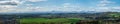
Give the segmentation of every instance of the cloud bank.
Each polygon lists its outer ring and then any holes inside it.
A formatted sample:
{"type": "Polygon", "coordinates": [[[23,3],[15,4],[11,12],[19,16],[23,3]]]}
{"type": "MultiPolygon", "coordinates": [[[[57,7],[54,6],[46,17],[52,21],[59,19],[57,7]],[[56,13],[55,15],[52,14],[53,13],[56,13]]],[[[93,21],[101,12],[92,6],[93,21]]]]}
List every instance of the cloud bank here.
{"type": "MultiPolygon", "coordinates": [[[[100,2],[98,4],[97,3],[95,7],[82,7],[82,6],[78,4],[71,3],[67,2],[69,3],[62,3],[59,5],[55,4],[57,5],[52,7],[53,6],[46,7],[42,7],[45,5],[41,6],[34,6],[36,5],[40,5],[41,2],[46,2],[49,0],[0,0],[0,13],[19,13],[32,12],[58,12],[56,11],[61,12],[80,12],[84,11],[89,12],[89,11],[100,12],[109,12],[107,11],[114,12],[120,12],[119,9],[120,11],[120,6],[111,7],[107,5],[111,4],[115,4],[116,3],[111,1],[105,0],[100,0],[100,2]],[[28,3],[28,4],[24,4],[27,3],[28,3]],[[33,4],[36,3],[38,4],[33,4]],[[32,2],[34,3],[31,3],[32,2]],[[30,3],[31,4],[29,4],[29,3],[30,3]]],[[[41,3],[43,4],[45,3],[41,3]]],[[[48,3],[49,3],[50,2],[48,2],[48,3]]],[[[54,4],[53,3],[53,5],[54,5],[54,4]]]]}

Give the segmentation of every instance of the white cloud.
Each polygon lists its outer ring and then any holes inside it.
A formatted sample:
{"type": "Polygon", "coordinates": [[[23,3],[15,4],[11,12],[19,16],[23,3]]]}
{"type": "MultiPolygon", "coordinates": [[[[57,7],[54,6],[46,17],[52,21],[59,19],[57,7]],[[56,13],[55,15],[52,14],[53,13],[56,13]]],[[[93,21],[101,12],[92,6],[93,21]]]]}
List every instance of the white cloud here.
{"type": "Polygon", "coordinates": [[[26,1],[14,0],[2,0],[4,1],[0,1],[0,5],[19,5],[24,3],[26,1]]]}
{"type": "Polygon", "coordinates": [[[81,7],[77,4],[67,3],[63,3],[65,4],[62,4],[64,8],[79,8],[81,7]]]}
{"type": "MultiPolygon", "coordinates": [[[[25,0],[24,1],[20,1],[20,0],[2,0],[2,1],[0,1],[0,13],[8,13],[8,12],[18,12],[18,13],[21,13],[21,12],[34,12],[34,11],[41,11],[42,12],[42,11],[48,11],[49,9],[47,10],[47,8],[46,9],[45,8],[41,8],[41,7],[31,7],[32,4],[24,4],[30,7],[29,8],[25,7],[20,8],[18,7],[20,4],[23,4],[25,2],[25,0]],[[44,10],[45,9],[45,10],[44,10]]],[[[46,1],[46,0],[26,0],[26,1],[37,2],[37,1],[46,1]]]]}
{"type": "MultiPolygon", "coordinates": [[[[22,4],[23,2],[19,0],[4,0],[0,1],[0,13],[1,13],[14,12],[20,10],[19,8],[18,10],[18,5],[22,4]]],[[[23,9],[23,11],[24,11],[24,10],[23,9]]]]}
{"type": "Polygon", "coordinates": [[[10,11],[16,10],[16,8],[17,6],[5,5],[1,6],[0,7],[0,12],[4,13],[4,12],[8,13],[6,12],[12,12],[10,11]]]}
{"type": "Polygon", "coordinates": [[[26,0],[32,2],[37,2],[46,1],[48,0],[26,0]]]}
{"type": "Polygon", "coordinates": [[[72,4],[68,3],[65,3],[64,2],[63,7],[68,7],[72,4]]]}
{"type": "Polygon", "coordinates": [[[112,7],[111,10],[118,12],[119,11],[120,13],[120,7],[112,7]]]}
{"type": "Polygon", "coordinates": [[[16,8],[17,6],[5,5],[1,5],[0,7],[1,9],[5,9],[16,8]]]}
{"type": "Polygon", "coordinates": [[[110,4],[111,4],[115,3],[107,0],[103,0],[101,1],[100,2],[97,6],[100,7],[105,7],[110,4]]]}
{"type": "Polygon", "coordinates": [[[111,7],[107,5],[113,4],[116,3],[111,1],[105,0],[101,0],[99,4],[97,4],[97,7],[95,11],[104,12],[109,12],[107,11],[111,12],[115,11],[113,12],[118,12],[120,9],[120,7],[111,7]]]}

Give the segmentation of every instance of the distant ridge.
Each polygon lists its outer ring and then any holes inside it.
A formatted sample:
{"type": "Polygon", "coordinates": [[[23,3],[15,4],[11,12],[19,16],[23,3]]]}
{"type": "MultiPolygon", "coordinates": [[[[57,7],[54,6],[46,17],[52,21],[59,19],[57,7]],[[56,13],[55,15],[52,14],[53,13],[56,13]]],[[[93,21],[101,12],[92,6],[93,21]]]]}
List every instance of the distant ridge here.
{"type": "Polygon", "coordinates": [[[117,12],[41,12],[43,13],[39,12],[41,13],[35,12],[37,13],[2,13],[4,14],[1,13],[0,15],[37,15],[41,14],[39,15],[44,14],[99,14],[110,13],[119,13],[117,12]]]}

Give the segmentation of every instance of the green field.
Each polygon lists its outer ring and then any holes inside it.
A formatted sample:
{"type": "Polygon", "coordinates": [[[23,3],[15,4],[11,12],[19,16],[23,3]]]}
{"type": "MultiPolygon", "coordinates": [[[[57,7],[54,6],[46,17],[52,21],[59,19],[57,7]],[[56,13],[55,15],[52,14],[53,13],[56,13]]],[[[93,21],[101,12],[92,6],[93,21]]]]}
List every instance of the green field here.
{"type": "Polygon", "coordinates": [[[20,24],[69,24],[74,23],[80,20],[85,20],[82,18],[55,18],[51,19],[43,18],[22,18],[24,19],[20,19],[20,24]]]}

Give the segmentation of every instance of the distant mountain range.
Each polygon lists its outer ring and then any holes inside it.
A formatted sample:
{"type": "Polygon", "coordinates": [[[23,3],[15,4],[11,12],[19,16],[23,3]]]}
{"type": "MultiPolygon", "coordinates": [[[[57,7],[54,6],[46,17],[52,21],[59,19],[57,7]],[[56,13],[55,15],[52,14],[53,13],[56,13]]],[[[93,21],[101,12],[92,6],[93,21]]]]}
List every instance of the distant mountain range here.
{"type": "Polygon", "coordinates": [[[33,14],[36,13],[34,14],[41,13],[100,13],[102,12],[90,11],[73,11],[69,12],[59,11],[52,11],[48,12],[13,12],[1,13],[0,14],[33,14]]]}
{"type": "Polygon", "coordinates": [[[47,15],[52,14],[54,15],[59,14],[57,15],[61,14],[64,15],[69,14],[73,14],[86,15],[99,15],[97,16],[101,15],[113,13],[120,13],[118,12],[78,12],[80,13],[76,12],[72,12],[74,13],[69,12],[65,13],[66,12],[61,12],[53,13],[55,12],[52,13],[45,12],[41,13],[16,13],[4,14],[0,14],[0,16],[5,16],[3,15],[7,16],[11,16],[14,15],[12,16],[16,15],[20,15],[18,16],[23,15],[21,16],[26,15],[30,15],[28,16],[33,15],[47,15]]]}

